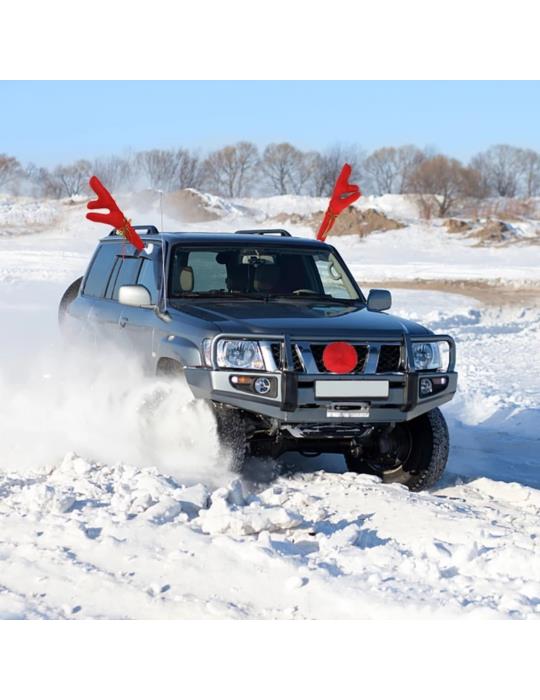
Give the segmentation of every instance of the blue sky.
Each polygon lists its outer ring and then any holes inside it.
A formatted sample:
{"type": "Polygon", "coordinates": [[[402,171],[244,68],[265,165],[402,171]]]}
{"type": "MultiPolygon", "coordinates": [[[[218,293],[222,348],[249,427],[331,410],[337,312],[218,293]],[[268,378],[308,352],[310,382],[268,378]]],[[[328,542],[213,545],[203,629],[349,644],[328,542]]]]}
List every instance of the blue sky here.
{"type": "Polygon", "coordinates": [[[19,160],[50,166],[79,157],[91,158],[132,149],[185,146],[208,150],[242,139],[252,140],[260,146],[273,142],[287,140],[302,148],[321,148],[338,143],[357,143],[369,150],[384,145],[414,144],[428,146],[464,160],[495,142],[540,149],[540,82],[467,81],[361,81],[357,82],[281,81],[207,81],[152,81],[36,82],[0,81],[0,151],[16,156],[19,160]]]}

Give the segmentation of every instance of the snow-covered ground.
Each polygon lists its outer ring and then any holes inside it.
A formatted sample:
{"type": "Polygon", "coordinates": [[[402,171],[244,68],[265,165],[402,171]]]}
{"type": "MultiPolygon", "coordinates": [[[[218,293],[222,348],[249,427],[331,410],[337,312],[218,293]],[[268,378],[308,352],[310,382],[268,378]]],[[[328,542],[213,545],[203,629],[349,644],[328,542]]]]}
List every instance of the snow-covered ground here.
{"type": "Polygon", "coordinates": [[[339,249],[345,250],[352,270],[357,277],[367,282],[399,280],[410,281],[449,281],[483,283],[493,286],[532,288],[540,286],[540,245],[493,247],[478,247],[474,239],[447,233],[445,228],[439,225],[429,225],[416,223],[400,230],[373,234],[361,241],[349,236],[336,239],[339,249]]]}
{"type": "MultiPolygon", "coordinates": [[[[65,285],[81,273],[103,228],[84,222],[82,205],[73,205],[51,215],[46,229],[33,234],[34,219],[0,242],[0,617],[58,618],[127,617],[349,618],[354,617],[540,617],[540,375],[540,306],[484,305],[467,296],[394,288],[394,311],[456,336],[458,345],[459,393],[444,410],[450,426],[452,447],[448,471],[440,485],[428,493],[412,494],[399,485],[384,486],[372,477],[345,474],[341,457],[323,456],[313,460],[287,454],[280,465],[264,462],[252,463],[248,480],[239,481],[225,471],[210,414],[180,385],[172,386],[141,376],[137,368],[115,356],[71,355],[62,348],[56,329],[56,305],[65,285]]],[[[444,279],[502,279],[504,284],[539,283],[538,247],[475,248],[432,227],[413,223],[411,227],[357,241],[334,239],[360,280],[406,279],[450,272],[444,279]]],[[[225,220],[185,228],[241,228],[261,220],[259,213],[268,203],[241,202],[249,211],[230,208],[225,220]]],[[[48,207],[29,202],[42,217],[48,207]]]]}

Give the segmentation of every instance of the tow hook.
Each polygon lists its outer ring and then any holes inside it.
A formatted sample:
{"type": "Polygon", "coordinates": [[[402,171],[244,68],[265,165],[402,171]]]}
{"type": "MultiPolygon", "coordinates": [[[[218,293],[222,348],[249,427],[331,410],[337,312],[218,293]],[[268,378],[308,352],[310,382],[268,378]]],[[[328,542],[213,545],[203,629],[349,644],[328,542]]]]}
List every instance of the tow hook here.
{"type": "Polygon", "coordinates": [[[364,443],[366,439],[373,433],[375,429],[373,426],[369,426],[362,434],[360,439],[356,439],[356,438],[351,441],[350,453],[355,457],[360,456],[364,451],[364,443]]]}

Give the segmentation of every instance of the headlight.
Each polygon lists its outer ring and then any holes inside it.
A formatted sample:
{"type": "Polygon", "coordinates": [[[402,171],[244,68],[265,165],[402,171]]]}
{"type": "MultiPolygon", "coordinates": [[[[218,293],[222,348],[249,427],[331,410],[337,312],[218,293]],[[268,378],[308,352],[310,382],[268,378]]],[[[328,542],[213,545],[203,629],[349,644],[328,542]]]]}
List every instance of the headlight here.
{"type": "Polygon", "coordinates": [[[264,370],[265,367],[260,348],[258,342],[246,340],[234,340],[219,340],[217,344],[217,363],[219,367],[239,368],[246,369],[264,370]]]}
{"type": "Polygon", "coordinates": [[[204,364],[208,367],[212,366],[211,348],[212,342],[212,338],[205,338],[202,342],[202,355],[204,364]]]}
{"type": "Polygon", "coordinates": [[[413,362],[415,369],[422,370],[433,370],[442,369],[441,356],[438,342],[423,342],[421,343],[412,343],[412,348],[413,362]]]}

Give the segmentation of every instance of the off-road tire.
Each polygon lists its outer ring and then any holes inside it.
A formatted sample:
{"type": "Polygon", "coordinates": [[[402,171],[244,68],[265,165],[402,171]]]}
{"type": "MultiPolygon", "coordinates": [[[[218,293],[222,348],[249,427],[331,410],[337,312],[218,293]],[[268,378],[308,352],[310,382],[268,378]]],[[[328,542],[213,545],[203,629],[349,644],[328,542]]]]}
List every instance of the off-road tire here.
{"type": "Polygon", "coordinates": [[[230,407],[222,404],[213,404],[213,408],[217,426],[218,438],[225,457],[231,470],[238,473],[242,471],[245,464],[250,455],[250,450],[248,434],[248,423],[239,410],[230,407]]]}
{"type": "Polygon", "coordinates": [[[183,376],[183,369],[182,365],[178,362],[172,359],[168,358],[161,358],[158,363],[156,369],[156,376],[163,378],[171,379],[175,379],[179,378],[183,376]]]}
{"type": "Polygon", "coordinates": [[[78,294],[83,278],[81,277],[71,283],[64,293],[61,299],[58,310],[58,322],[61,329],[64,327],[65,315],[70,304],[74,301],[78,294]]]}
{"type": "Polygon", "coordinates": [[[440,410],[436,408],[406,423],[400,425],[409,432],[411,441],[410,452],[406,460],[399,466],[389,469],[382,469],[363,454],[357,455],[350,453],[344,454],[348,470],[358,473],[365,473],[379,476],[384,483],[401,483],[405,485],[412,491],[419,491],[430,488],[437,483],[444,471],[447,462],[449,449],[449,438],[447,424],[440,410]]]}

